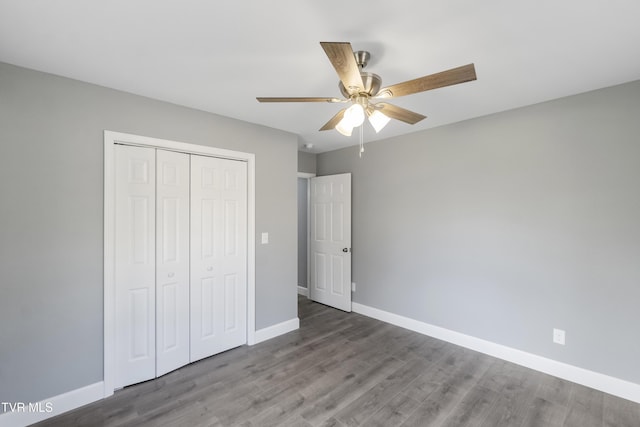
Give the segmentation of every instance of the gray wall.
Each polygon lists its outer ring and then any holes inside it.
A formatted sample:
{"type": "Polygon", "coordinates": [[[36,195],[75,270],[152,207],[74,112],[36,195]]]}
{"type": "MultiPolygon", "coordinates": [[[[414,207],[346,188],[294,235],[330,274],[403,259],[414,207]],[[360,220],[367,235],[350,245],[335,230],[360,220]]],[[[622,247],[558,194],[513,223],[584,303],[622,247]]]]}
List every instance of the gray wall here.
{"type": "Polygon", "coordinates": [[[302,178],[298,178],[298,260],[298,286],[307,287],[307,242],[308,204],[308,188],[308,179],[302,178]]]}
{"type": "Polygon", "coordinates": [[[357,284],[356,302],[640,384],[638,324],[640,326],[640,81],[622,85],[404,136],[367,144],[363,159],[359,159],[356,147],[318,155],[318,175],[351,172],[353,176],[353,279],[357,284]],[[553,327],[566,329],[566,347],[551,343],[553,327]]]}
{"type": "Polygon", "coordinates": [[[298,154],[298,172],[312,173],[315,174],[316,172],[316,154],[312,153],[299,151],[298,154]]]}
{"type": "Polygon", "coordinates": [[[0,401],[36,401],[100,381],[103,374],[103,129],[256,153],[256,233],[270,232],[269,245],[256,244],[256,325],[258,329],[297,317],[296,272],[297,241],[296,216],[297,137],[291,134],[84,83],[0,63],[0,270],[2,274],[0,305],[0,401]]]}

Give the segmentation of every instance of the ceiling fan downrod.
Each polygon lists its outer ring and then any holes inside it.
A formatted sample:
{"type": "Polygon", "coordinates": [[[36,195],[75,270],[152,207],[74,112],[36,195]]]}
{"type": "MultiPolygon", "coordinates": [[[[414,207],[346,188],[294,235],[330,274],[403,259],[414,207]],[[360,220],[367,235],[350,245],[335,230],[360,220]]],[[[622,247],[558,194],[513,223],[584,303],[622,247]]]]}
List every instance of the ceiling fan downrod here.
{"type": "Polygon", "coordinates": [[[370,58],[370,53],[367,51],[355,51],[354,54],[356,62],[360,70],[364,69],[367,65],[370,58]]]}

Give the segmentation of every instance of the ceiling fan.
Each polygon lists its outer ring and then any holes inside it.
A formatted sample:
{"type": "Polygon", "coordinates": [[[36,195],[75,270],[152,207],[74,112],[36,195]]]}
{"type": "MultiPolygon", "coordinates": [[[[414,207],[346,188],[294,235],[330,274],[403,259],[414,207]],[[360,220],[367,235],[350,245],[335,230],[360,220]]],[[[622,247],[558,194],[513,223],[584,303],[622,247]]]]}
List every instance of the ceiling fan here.
{"type": "Polygon", "coordinates": [[[342,109],[323,126],[320,131],[335,129],[345,136],[351,136],[353,128],[362,125],[366,116],[377,133],[393,118],[412,125],[426,118],[424,115],[381,101],[443,87],[476,80],[475,65],[470,64],[404,82],[381,88],[381,79],[378,75],[363,71],[370,57],[370,53],[365,51],[354,52],[349,42],[322,42],[320,43],[340,78],[339,88],[344,98],[326,97],[257,97],[258,102],[315,102],[350,103],[351,105],[342,109]]]}

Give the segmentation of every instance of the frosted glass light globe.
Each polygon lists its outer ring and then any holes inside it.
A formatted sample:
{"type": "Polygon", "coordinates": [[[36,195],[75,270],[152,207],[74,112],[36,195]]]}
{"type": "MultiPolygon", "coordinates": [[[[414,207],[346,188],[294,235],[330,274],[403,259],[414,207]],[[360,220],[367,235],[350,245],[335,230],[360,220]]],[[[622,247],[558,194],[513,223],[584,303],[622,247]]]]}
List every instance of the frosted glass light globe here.
{"type": "Polygon", "coordinates": [[[364,121],[365,115],[363,107],[359,104],[355,103],[346,110],[344,116],[343,120],[345,120],[347,124],[353,127],[357,127],[361,125],[364,121]]]}

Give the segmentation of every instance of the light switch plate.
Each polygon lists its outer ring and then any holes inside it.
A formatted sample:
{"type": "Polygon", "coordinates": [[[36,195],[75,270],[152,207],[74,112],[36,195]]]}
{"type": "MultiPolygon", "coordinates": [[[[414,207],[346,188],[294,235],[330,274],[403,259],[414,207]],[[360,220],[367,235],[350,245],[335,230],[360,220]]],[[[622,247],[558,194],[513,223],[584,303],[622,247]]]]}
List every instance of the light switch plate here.
{"type": "Polygon", "coordinates": [[[263,232],[261,235],[261,243],[264,244],[268,244],[269,240],[268,232],[263,232]]]}

